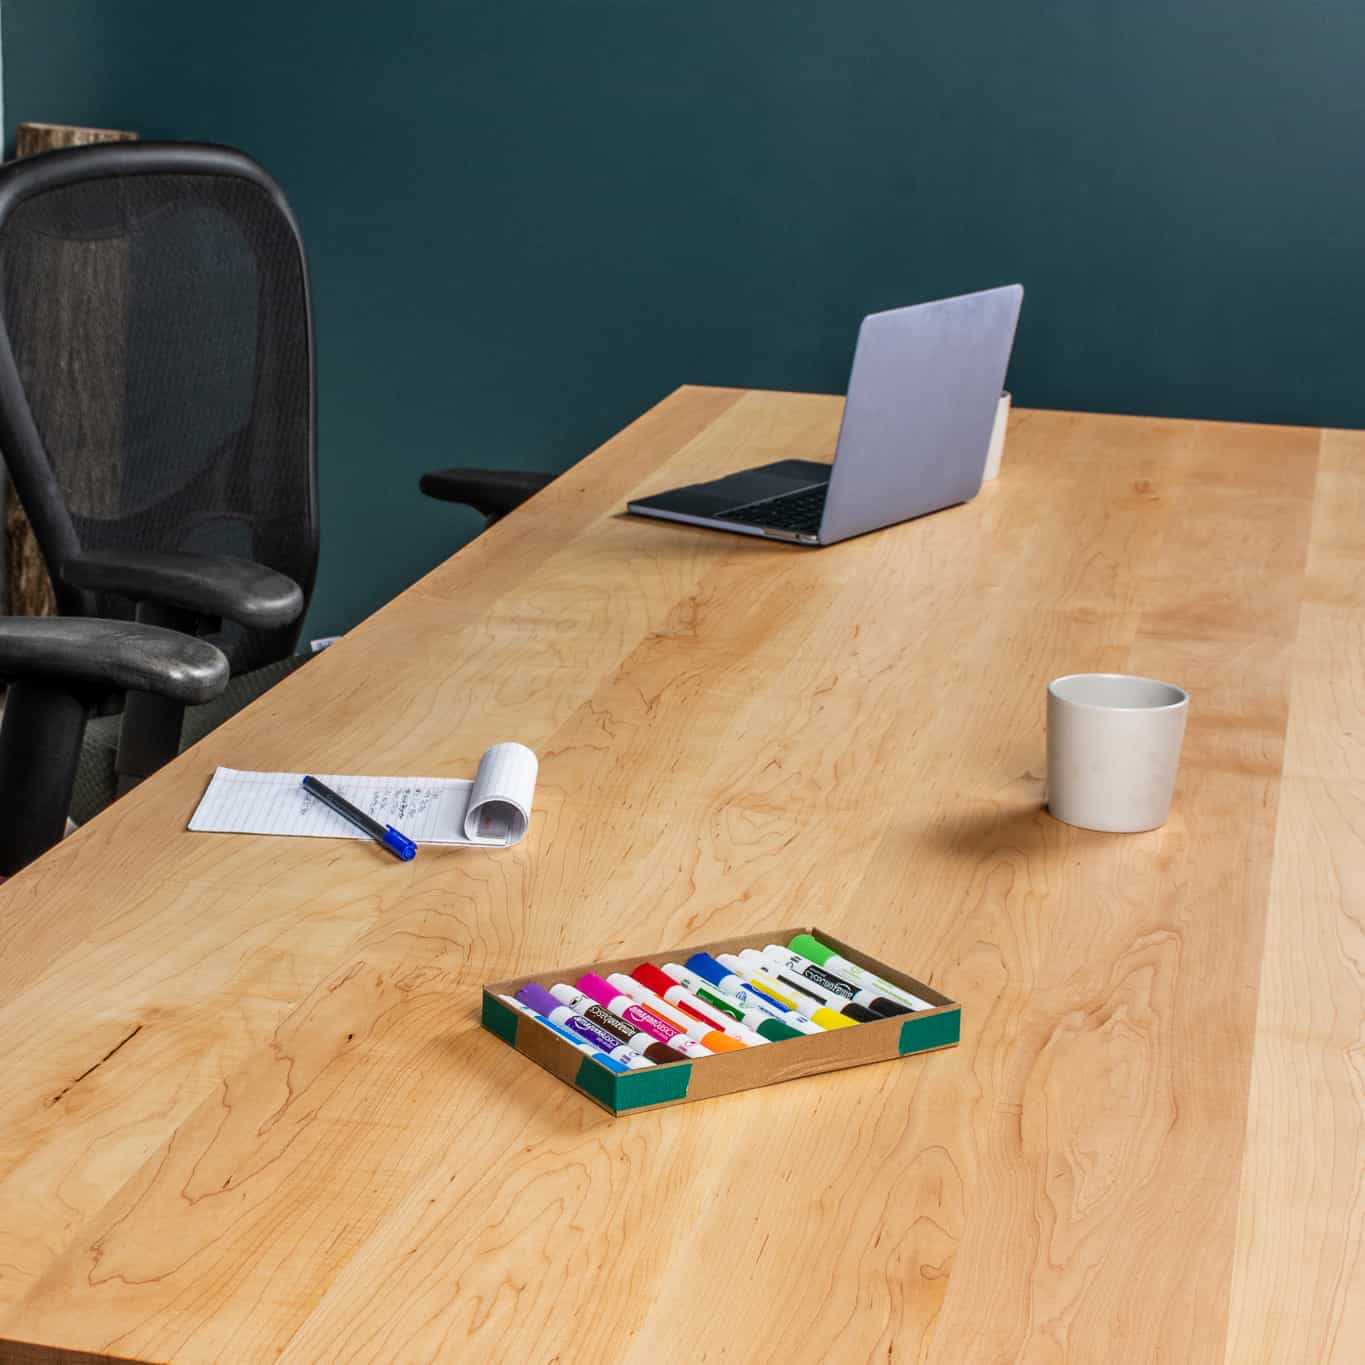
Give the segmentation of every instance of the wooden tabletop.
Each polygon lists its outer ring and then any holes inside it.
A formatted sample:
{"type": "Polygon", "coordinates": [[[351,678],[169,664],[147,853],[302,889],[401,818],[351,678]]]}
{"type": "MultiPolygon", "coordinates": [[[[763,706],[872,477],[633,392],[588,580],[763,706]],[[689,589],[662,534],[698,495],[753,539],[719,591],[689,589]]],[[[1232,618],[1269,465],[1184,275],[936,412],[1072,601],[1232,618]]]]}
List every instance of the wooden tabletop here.
{"type": "Polygon", "coordinates": [[[25,1361],[945,1362],[1356,1362],[1365,1333],[1365,434],[1027,411],[1013,414],[1001,477],[969,505],[818,552],[622,516],[627,497],[773,458],[831,453],[841,402],[825,397],[684,388],[0,892],[0,1358],[25,1361]],[[479,984],[527,971],[814,921],[964,1002],[959,1048],[615,1120],[477,1026],[479,984]],[[190,834],[184,828],[213,767],[469,776],[489,743],[527,742],[543,762],[530,837],[511,851],[429,848],[403,866],[362,842],[190,834]],[[1119,837],[1066,828],[1043,812],[1045,682],[1076,670],[1139,671],[1183,684],[1193,698],[1175,807],[1162,831],[1119,837]]]}

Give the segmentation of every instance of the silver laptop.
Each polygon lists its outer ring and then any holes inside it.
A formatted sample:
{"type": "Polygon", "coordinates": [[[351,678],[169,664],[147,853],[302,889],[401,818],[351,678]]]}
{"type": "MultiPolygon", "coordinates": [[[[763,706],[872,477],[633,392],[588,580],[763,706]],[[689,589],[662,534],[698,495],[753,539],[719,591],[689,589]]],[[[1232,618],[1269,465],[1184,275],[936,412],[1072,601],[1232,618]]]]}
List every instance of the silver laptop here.
{"type": "Polygon", "coordinates": [[[628,510],[639,515],[810,545],[827,545],[970,500],[979,490],[1023,295],[1022,286],[1010,286],[869,315],[860,327],[834,461],[785,460],[629,502],[628,510]]]}

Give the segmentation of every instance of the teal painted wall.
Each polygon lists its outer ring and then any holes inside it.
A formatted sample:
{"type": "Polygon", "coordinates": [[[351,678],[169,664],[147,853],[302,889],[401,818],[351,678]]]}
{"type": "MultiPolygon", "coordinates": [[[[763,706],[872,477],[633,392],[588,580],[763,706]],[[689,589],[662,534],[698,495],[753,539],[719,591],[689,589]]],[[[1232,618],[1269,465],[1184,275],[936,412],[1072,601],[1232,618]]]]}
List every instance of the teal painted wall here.
{"type": "Polygon", "coordinates": [[[233,0],[210,7],[158,0],[3,0],[7,118],[102,124],[237,144],[267,164],[296,203],[312,258],[320,352],[324,549],[311,632],[343,629],[447,554],[478,526],[473,515],[419,498],[419,472],[457,462],[563,468],[682,381],[841,391],[857,321],[864,311],[1020,278],[1028,291],[1010,383],[1024,405],[1365,426],[1365,8],[1356,0],[1197,0],[907,3],[903,0],[796,0],[760,5],[731,0],[503,0],[352,6],[315,0],[233,0]]]}

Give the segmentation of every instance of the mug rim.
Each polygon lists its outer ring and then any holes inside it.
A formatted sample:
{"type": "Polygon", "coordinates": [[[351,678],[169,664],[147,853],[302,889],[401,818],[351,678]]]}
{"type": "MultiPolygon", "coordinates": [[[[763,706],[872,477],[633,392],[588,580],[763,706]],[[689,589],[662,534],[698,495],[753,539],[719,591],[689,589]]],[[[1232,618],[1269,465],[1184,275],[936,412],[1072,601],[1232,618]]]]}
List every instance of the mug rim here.
{"type": "Polygon", "coordinates": [[[1078,672],[1057,677],[1050,681],[1047,687],[1048,695],[1064,705],[1095,711],[1125,713],[1155,713],[1179,709],[1188,705],[1189,696],[1186,690],[1175,684],[1145,675],[1126,674],[1109,672],[1078,672]],[[1057,685],[1081,679],[1108,679],[1147,683],[1168,689],[1178,695],[1172,700],[1158,705],[1115,705],[1077,700],[1061,695],[1057,690],[1057,685]]]}

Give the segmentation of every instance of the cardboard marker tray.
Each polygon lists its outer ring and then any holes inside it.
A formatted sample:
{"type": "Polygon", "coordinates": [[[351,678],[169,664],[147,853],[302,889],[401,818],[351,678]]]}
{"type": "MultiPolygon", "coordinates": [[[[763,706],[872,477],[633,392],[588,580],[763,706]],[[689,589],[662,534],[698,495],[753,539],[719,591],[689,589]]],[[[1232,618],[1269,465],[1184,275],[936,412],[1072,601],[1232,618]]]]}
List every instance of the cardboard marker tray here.
{"type": "Polygon", "coordinates": [[[956,1045],[960,1038],[961,1006],[928,985],[875,958],[820,927],[803,925],[671,948],[609,960],[564,967],[488,984],[483,989],[482,1022],[486,1029],[614,1115],[647,1110],[875,1062],[887,1061],[956,1045]],[[557,982],[573,983],[584,973],[628,972],[642,961],[683,962],[695,952],[730,953],[770,943],[787,944],[797,933],[809,933],[852,962],[933,1004],[930,1010],[698,1059],[671,1063],[622,1074],[609,1070],[533,1019],[503,1002],[498,996],[512,996],[530,981],[548,987],[557,982]]]}

